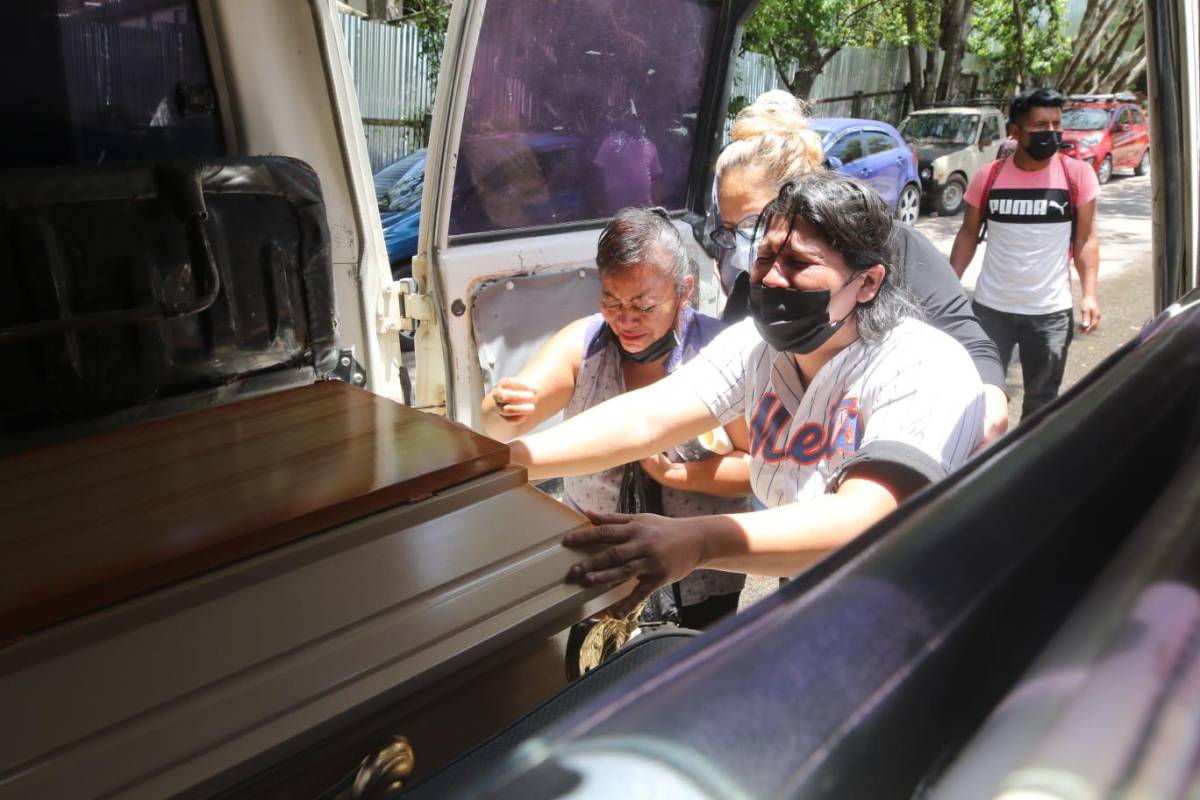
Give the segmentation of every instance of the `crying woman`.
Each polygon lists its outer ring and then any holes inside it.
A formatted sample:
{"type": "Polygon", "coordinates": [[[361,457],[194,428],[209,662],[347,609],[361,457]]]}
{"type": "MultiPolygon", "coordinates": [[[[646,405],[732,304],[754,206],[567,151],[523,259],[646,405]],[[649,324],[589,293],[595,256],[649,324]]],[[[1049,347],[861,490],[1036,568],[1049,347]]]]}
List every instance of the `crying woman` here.
{"type": "MultiPolygon", "coordinates": [[[[661,210],[623,209],[611,220],[600,237],[596,259],[601,287],[600,312],[571,323],[558,332],[517,376],[500,380],[481,405],[487,434],[505,441],[524,434],[561,410],[570,418],[615,396],[659,382],[707,345],[724,327],[720,321],[695,311],[689,301],[695,287],[695,277],[680,234],[661,210]]],[[[564,478],[564,501],[583,512],[654,513],[677,518],[742,512],[751,510],[746,422],[738,419],[678,446],[635,462],[564,478]]],[[[699,629],[736,610],[745,575],[715,570],[697,570],[670,585],[668,598],[657,598],[660,605],[675,606],[682,626],[699,629]]]]}

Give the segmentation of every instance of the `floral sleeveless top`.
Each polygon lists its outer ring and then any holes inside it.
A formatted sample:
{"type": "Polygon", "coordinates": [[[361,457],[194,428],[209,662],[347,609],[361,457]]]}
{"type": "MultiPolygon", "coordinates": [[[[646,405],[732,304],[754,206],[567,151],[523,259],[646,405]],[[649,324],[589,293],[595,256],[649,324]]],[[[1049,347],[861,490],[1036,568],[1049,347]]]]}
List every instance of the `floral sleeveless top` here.
{"type": "MultiPolygon", "coordinates": [[[[564,418],[572,417],[593,406],[625,392],[620,353],[600,314],[589,317],[582,344],[583,355],[573,394],[564,411],[564,418]]],[[[578,510],[611,512],[617,509],[623,470],[623,466],[588,475],[564,478],[564,500],[578,510]]],[[[732,498],[676,490],[663,487],[662,492],[663,512],[670,517],[690,517],[750,511],[752,507],[750,497],[732,498]]],[[[722,322],[684,306],[679,335],[680,343],[667,358],[666,369],[669,373],[693,356],[725,327],[722,322]]],[[[740,591],[746,581],[744,575],[717,570],[700,569],[680,581],[680,595],[683,605],[693,605],[714,596],[740,591]]],[[[693,439],[667,451],[666,455],[675,462],[700,460],[714,455],[693,439]]]]}

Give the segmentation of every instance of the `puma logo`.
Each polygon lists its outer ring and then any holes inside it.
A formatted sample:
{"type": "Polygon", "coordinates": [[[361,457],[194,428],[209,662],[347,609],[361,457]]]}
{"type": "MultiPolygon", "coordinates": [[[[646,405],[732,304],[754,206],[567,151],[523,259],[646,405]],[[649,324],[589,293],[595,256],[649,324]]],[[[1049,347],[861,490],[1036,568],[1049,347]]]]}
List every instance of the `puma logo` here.
{"type": "Polygon", "coordinates": [[[1060,202],[1043,199],[1034,200],[1020,199],[989,199],[989,213],[998,216],[1046,216],[1051,206],[1057,209],[1061,216],[1067,216],[1068,202],[1060,202]]]}

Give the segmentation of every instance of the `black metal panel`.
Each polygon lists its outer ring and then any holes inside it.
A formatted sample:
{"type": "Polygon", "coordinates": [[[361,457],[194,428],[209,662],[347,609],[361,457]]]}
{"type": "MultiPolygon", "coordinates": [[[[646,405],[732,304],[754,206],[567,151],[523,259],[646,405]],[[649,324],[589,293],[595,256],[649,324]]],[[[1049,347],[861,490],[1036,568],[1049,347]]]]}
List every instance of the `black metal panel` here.
{"type": "Polygon", "coordinates": [[[1152,156],[1154,243],[1158,266],[1155,284],[1156,309],[1160,311],[1192,288],[1195,263],[1188,263],[1190,219],[1189,183],[1197,180],[1195,173],[1198,165],[1192,160],[1197,154],[1189,152],[1186,121],[1196,110],[1187,108],[1185,88],[1180,82],[1188,34],[1187,26],[1182,18],[1185,0],[1145,0],[1145,21],[1148,57],[1147,68],[1152,101],[1150,112],[1153,134],[1152,156]]]}
{"type": "Polygon", "coordinates": [[[317,177],[307,165],[289,158],[177,159],[96,167],[0,171],[0,357],[10,377],[0,404],[0,430],[10,435],[78,422],[235,383],[244,377],[279,370],[327,372],[336,362],[335,312],[329,236],[317,177]]]}
{"type": "Polygon", "coordinates": [[[714,50],[709,61],[698,119],[696,134],[697,145],[693,153],[688,190],[687,208],[694,214],[703,219],[710,201],[715,161],[722,148],[725,124],[735,61],[739,53],[742,27],[761,0],[724,0],[714,38],[714,50]]]}
{"type": "Polygon", "coordinates": [[[702,782],[697,764],[714,780],[704,785],[708,797],[728,797],[730,784],[752,797],[909,797],[982,720],[1022,672],[1156,498],[1186,455],[1197,447],[1200,411],[1200,291],[1174,314],[1162,316],[1140,339],[1126,346],[1053,405],[1031,418],[981,460],[917,497],[807,576],[656,665],[653,674],[636,674],[525,747],[508,765],[476,786],[478,797],[507,797],[515,784],[543,769],[562,770],[566,762],[556,759],[626,751],[702,782]]]}

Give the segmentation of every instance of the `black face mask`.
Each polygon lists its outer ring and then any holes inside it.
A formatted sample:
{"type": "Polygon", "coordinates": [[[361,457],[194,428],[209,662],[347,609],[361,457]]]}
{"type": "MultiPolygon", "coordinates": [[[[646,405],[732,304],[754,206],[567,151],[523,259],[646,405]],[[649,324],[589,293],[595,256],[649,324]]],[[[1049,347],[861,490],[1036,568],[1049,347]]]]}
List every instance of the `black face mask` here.
{"type": "MultiPolygon", "coordinates": [[[[749,288],[749,311],[763,340],[775,350],[797,354],[808,354],[819,348],[840,330],[854,309],[839,321],[830,321],[829,306],[833,294],[827,290],[800,290],[792,288],[766,287],[761,284],[751,284],[749,288]]],[[[852,278],[842,288],[848,285],[856,279],[852,278]]]]}
{"type": "Polygon", "coordinates": [[[663,337],[648,345],[645,349],[635,353],[627,351],[621,344],[619,337],[609,327],[609,334],[614,342],[623,360],[629,360],[641,364],[650,363],[668,354],[680,343],[673,325],[663,337]]]}
{"type": "Polygon", "coordinates": [[[1057,131],[1038,131],[1027,134],[1029,138],[1029,144],[1022,147],[1030,157],[1036,161],[1044,161],[1052,157],[1058,150],[1062,141],[1062,134],[1057,131]]]}

